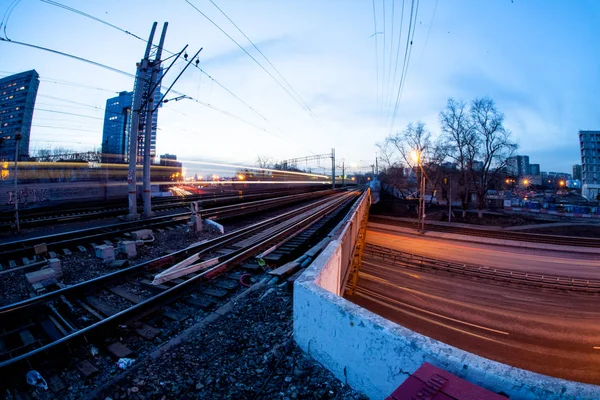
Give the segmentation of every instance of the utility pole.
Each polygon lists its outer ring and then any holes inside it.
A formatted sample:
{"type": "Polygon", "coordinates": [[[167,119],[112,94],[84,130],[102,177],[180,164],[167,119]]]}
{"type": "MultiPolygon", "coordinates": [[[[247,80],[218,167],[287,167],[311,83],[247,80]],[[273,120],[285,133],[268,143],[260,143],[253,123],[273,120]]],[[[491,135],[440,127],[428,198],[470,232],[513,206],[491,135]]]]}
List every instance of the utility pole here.
{"type": "Polygon", "coordinates": [[[331,152],[332,164],[332,189],[335,189],[335,150],[333,147],[331,152]]]}
{"type": "Polygon", "coordinates": [[[143,172],[143,193],[144,209],[143,213],[144,217],[148,217],[152,216],[151,196],[151,173],[150,169],[151,163],[151,147],[152,125],[152,118],[155,108],[153,103],[156,89],[158,86],[158,76],[160,69],[162,48],[166,34],[168,23],[164,22],[163,28],[156,55],[154,60],[150,65],[152,71],[146,104],[147,104],[145,124],[144,147],[143,172]]]}
{"type": "Polygon", "coordinates": [[[343,161],[342,166],[342,186],[345,187],[345,161],[343,161]]]}
{"type": "Polygon", "coordinates": [[[18,163],[19,149],[20,141],[22,137],[20,132],[15,135],[15,157],[14,168],[15,172],[14,181],[14,188],[15,210],[15,220],[16,232],[20,232],[19,210],[18,184],[17,171],[18,173],[18,163]]]}
{"type": "Polygon", "coordinates": [[[144,86],[146,82],[146,77],[148,68],[150,52],[155,32],[158,22],[154,22],[151,30],[144,57],[138,65],[137,69],[132,109],[131,126],[129,141],[129,159],[128,182],[128,194],[129,212],[128,216],[131,220],[139,218],[137,211],[137,177],[138,141],[140,118],[140,109],[142,102],[142,95],[144,91],[144,86]]]}
{"type": "Polygon", "coordinates": [[[424,229],[425,207],[425,174],[421,165],[421,176],[420,187],[419,210],[419,223],[418,232],[424,235],[424,229]]]}
{"type": "Polygon", "coordinates": [[[451,194],[452,196],[452,188],[450,185],[449,189],[448,200],[449,211],[448,209],[448,222],[451,222],[452,209],[451,198],[452,200],[451,194]]]}

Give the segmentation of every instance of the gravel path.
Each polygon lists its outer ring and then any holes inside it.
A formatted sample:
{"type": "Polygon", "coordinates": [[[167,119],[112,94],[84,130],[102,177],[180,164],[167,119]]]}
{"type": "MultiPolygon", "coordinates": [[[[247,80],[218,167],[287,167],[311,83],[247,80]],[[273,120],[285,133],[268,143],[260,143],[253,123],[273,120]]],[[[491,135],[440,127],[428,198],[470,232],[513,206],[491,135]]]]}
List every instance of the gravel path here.
{"type": "Polygon", "coordinates": [[[264,288],[251,293],[236,305],[233,310],[204,328],[199,334],[154,360],[146,361],[128,376],[99,397],[104,400],[115,399],[365,399],[338,380],[327,370],[307,356],[295,345],[292,335],[292,294],[284,289],[271,290],[264,288]]]}

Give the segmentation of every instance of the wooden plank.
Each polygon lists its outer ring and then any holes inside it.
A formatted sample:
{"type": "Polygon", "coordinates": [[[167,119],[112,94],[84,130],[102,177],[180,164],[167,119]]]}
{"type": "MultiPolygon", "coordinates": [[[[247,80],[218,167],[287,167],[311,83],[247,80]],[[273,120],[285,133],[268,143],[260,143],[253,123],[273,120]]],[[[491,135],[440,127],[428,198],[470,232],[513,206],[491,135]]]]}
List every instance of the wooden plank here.
{"type": "Polygon", "coordinates": [[[103,314],[107,316],[111,316],[119,312],[119,310],[117,310],[113,307],[94,296],[88,296],[87,298],[86,296],[86,301],[89,305],[103,314]]]}
{"type": "Polygon", "coordinates": [[[278,277],[282,279],[287,277],[293,274],[300,268],[300,264],[296,262],[290,262],[286,264],[273,270],[268,272],[271,275],[278,277]]]}
{"type": "Polygon", "coordinates": [[[102,316],[88,305],[82,301],[78,299],[76,300],[79,305],[85,309],[99,320],[103,320],[105,318],[102,316]]]}
{"type": "Polygon", "coordinates": [[[159,291],[163,291],[169,289],[169,287],[165,285],[159,284],[153,284],[151,280],[143,279],[139,281],[140,284],[146,287],[151,290],[159,291]]]}
{"type": "Polygon", "coordinates": [[[136,326],[135,331],[141,336],[147,340],[151,340],[155,338],[159,333],[160,335],[160,330],[147,324],[141,323],[137,325],[136,326]]]}
{"type": "Polygon", "coordinates": [[[163,311],[163,315],[168,318],[172,320],[177,322],[181,322],[188,318],[190,316],[188,315],[183,313],[168,311],[164,312],[163,311]]]}
{"type": "Polygon", "coordinates": [[[84,378],[86,378],[98,372],[98,370],[92,363],[87,360],[83,360],[78,362],[75,364],[76,367],[80,372],[84,378]]]}
{"type": "Polygon", "coordinates": [[[106,349],[113,355],[117,358],[122,358],[130,356],[130,355],[134,353],[128,348],[120,342],[116,341],[118,342],[111,343],[110,345],[106,346],[106,349]]]}
{"type": "Polygon", "coordinates": [[[117,287],[113,287],[109,288],[110,291],[119,296],[135,304],[138,304],[144,301],[145,299],[141,297],[134,293],[132,293],[122,288],[123,287],[115,286],[117,287]]]}
{"type": "Polygon", "coordinates": [[[215,301],[209,298],[186,298],[185,303],[198,308],[206,309],[214,305],[215,301]]]}
{"type": "Polygon", "coordinates": [[[19,335],[23,344],[25,347],[30,345],[36,342],[36,340],[33,335],[29,330],[26,329],[19,332],[19,335]]]}
{"type": "Polygon", "coordinates": [[[202,291],[202,293],[203,293],[214,297],[221,298],[227,295],[228,293],[228,291],[222,289],[214,288],[208,288],[202,291]]]}
{"type": "Polygon", "coordinates": [[[238,287],[239,286],[239,282],[231,280],[220,280],[216,282],[215,281],[215,286],[222,289],[228,290],[232,290],[238,287]]]}

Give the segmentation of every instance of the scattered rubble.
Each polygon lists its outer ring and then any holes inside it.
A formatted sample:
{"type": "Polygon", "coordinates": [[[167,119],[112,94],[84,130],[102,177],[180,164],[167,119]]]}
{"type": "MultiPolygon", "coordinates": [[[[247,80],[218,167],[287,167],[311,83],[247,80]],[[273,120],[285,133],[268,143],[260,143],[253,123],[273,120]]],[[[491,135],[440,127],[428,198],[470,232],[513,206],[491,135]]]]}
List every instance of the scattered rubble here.
{"type": "Polygon", "coordinates": [[[365,399],[336,378],[332,374],[301,351],[294,343],[292,335],[292,295],[284,289],[265,288],[249,294],[242,302],[235,305],[233,310],[206,327],[197,335],[156,359],[141,361],[142,365],[119,382],[110,385],[110,389],[100,394],[98,398],[127,399],[223,399],[227,398],[256,399],[365,399]]]}

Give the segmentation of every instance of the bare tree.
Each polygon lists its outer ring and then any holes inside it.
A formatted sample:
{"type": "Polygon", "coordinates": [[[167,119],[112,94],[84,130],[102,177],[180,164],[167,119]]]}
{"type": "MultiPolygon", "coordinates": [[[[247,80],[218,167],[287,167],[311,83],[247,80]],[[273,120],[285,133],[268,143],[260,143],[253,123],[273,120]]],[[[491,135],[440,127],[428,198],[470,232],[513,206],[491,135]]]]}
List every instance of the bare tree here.
{"type": "Polygon", "coordinates": [[[272,158],[268,156],[262,155],[258,155],[257,158],[256,162],[256,166],[260,168],[272,168],[272,167],[274,163],[272,158]]]}
{"type": "Polygon", "coordinates": [[[500,169],[506,166],[507,159],[512,156],[518,147],[516,143],[511,140],[511,133],[503,127],[504,118],[504,114],[498,111],[493,100],[489,98],[478,98],[473,101],[470,109],[473,131],[476,137],[477,147],[477,157],[481,159],[482,164],[481,168],[471,168],[476,187],[478,202],[479,217],[482,218],[482,211],[485,205],[485,197],[488,191],[491,180],[498,173],[500,169]]]}
{"type": "Polygon", "coordinates": [[[478,143],[470,113],[466,103],[449,98],[445,109],[440,112],[439,119],[442,132],[443,149],[448,158],[456,162],[458,167],[460,176],[458,184],[459,194],[462,204],[464,218],[467,210],[473,179],[471,175],[471,168],[476,156],[478,143]]]}
{"type": "MultiPolygon", "coordinates": [[[[388,169],[389,171],[388,175],[397,177],[397,173],[394,175],[393,167],[400,167],[407,166],[414,171],[417,176],[421,173],[425,173],[430,187],[434,190],[438,186],[441,179],[438,166],[443,160],[445,155],[442,149],[441,142],[433,140],[431,132],[427,130],[424,123],[420,121],[416,123],[409,123],[407,127],[404,131],[388,136],[382,144],[378,145],[379,149],[384,153],[391,165],[388,169]],[[393,162],[395,156],[397,157],[397,161],[393,162]]],[[[408,183],[405,178],[403,183],[408,183]]]]}

